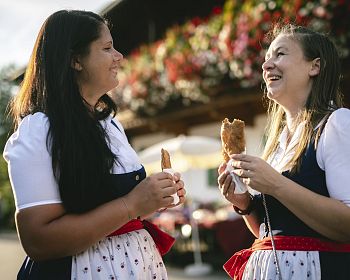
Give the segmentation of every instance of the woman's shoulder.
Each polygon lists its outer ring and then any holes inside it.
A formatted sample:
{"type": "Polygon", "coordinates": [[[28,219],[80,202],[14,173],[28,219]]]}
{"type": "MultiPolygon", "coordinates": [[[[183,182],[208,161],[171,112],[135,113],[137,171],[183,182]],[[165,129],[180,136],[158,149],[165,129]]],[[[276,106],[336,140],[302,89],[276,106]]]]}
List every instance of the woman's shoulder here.
{"type": "Polygon", "coordinates": [[[340,108],[332,112],[332,115],[331,113],[330,118],[334,118],[349,119],[350,115],[350,109],[346,108],[340,108]]]}
{"type": "Polygon", "coordinates": [[[346,129],[350,131],[349,129],[350,127],[350,109],[346,108],[340,108],[332,112],[332,113],[329,117],[326,127],[329,126],[340,129],[346,129]]]}
{"type": "Polygon", "coordinates": [[[46,114],[41,112],[36,112],[36,113],[25,116],[20,123],[20,125],[25,124],[27,124],[36,127],[47,126],[49,122],[48,118],[46,114]]]}
{"type": "Polygon", "coordinates": [[[47,116],[44,113],[38,112],[34,114],[28,115],[22,119],[17,129],[9,138],[5,146],[4,151],[4,156],[5,158],[15,154],[21,155],[25,152],[33,151],[39,152],[46,147],[47,134],[49,129],[49,121],[47,116]]]}
{"type": "Polygon", "coordinates": [[[24,137],[28,137],[33,140],[38,139],[36,138],[41,138],[44,136],[46,137],[47,133],[49,129],[49,121],[47,115],[41,112],[38,112],[27,116],[23,118],[19,125],[17,130],[15,133],[17,132],[17,136],[22,138],[24,137]]]}

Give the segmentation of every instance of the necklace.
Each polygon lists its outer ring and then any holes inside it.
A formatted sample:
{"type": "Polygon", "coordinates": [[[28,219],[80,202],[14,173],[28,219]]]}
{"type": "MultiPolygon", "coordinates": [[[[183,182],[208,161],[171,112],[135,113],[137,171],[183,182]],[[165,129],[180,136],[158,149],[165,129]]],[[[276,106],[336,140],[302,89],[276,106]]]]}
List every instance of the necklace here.
{"type": "Polygon", "coordinates": [[[266,201],[265,194],[262,194],[263,201],[263,205],[265,210],[266,220],[267,220],[268,230],[271,236],[271,241],[273,250],[273,254],[276,267],[276,274],[278,275],[278,279],[281,280],[282,280],[282,276],[281,276],[279,263],[276,250],[274,241],[274,237],[271,226],[269,214],[266,201]]]}
{"type": "MultiPolygon", "coordinates": [[[[262,193],[263,204],[265,212],[267,225],[268,227],[268,232],[270,233],[271,237],[271,241],[273,252],[274,259],[276,268],[276,274],[278,275],[278,279],[281,280],[282,280],[279,263],[278,259],[275,245],[274,240],[274,236],[271,225],[269,213],[267,205],[266,200],[265,194],[262,193]]],[[[276,157],[276,153],[274,153],[272,158],[270,162],[272,162],[274,161],[276,157]]]]}

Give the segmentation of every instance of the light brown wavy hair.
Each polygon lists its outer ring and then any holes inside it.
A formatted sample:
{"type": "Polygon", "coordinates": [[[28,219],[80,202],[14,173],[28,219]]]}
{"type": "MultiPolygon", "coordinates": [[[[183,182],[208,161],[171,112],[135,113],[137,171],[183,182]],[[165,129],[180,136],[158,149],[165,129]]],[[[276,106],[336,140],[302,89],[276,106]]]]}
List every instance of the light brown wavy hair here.
{"type": "MultiPolygon", "coordinates": [[[[278,35],[283,35],[295,41],[301,46],[304,56],[308,62],[320,57],[320,71],[318,75],[314,77],[312,87],[304,108],[299,113],[294,123],[294,127],[305,121],[305,126],[302,132],[294,155],[285,167],[291,167],[291,171],[294,172],[299,169],[304,151],[313,138],[315,141],[315,150],[324,125],[322,125],[315,129],[320,122],[335,110],[343,106],[343,99],[339,87],[341,75],[340,70],[340,62],[338,52],[333,42],[325,35],[311,30],[305,27],[292,24],[284,24],[284,25],[277,23],[267,35],[268,42],[272,42],[278,35]]],[[[286,123],[286,117],[283,108],[272,100],[268,100],[268,124],[266,128],[266,134],[267,138],[262,158],[266,160],[275,152],[279,142],[279,137],[286,123]]]]}

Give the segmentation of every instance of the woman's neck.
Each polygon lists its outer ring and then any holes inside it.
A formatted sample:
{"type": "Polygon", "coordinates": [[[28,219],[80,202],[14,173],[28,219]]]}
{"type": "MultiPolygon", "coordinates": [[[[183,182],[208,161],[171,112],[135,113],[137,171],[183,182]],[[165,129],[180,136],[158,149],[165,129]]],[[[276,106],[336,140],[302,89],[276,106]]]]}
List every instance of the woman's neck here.
{"type": "Polygon", "coordinates": [[[294,133],[295,128],[296,124],[297,114],[291,114],[288,112],[286,112],[286,125],[289,133],[294,133]]]}
{"type": "Polygon", "coordinates": [[[300,111],[291,111],[285,110],[286,118],[287,136],[287,145],[288,145],[292,138],[295,131],[297,127],[299,115],[300,115],[300,111]]]}

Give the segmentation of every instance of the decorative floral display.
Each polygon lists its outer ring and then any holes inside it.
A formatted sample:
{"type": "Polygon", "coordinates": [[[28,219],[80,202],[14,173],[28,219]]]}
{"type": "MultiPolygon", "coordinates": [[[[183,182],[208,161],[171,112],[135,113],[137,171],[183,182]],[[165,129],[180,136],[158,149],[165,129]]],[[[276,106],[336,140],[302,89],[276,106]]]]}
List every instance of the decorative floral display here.
{"type": "Polygon", "coordinates": [[[125,58],[119,76],[120,84],[114,91],[121,109],[127,108],[141,115],[154,116],[179,105],[186,106],[195,103],[206,103],[217,94],[221,86],[228,86],[233,89],[246,88],[259,86],[261,82],[261,66],[265,53],[265,46],[264,35],[270,28],[272,23],[281,20],[312,27],[315,31],[328,32],[339,47],[341,55],[345,57],[349,57],[350,30],[347,26],[350,5],[348,1],[342,0],[321,0],[317,1],[295,0],[284,1],[280,0],[248,0],[244,1],[232,0],[227,0],[223,7],[215,7],[208,19],[194,18],[181,26],[174,26],[167,31],[163,39],[150,45],[143,45],[125,58]]]}

